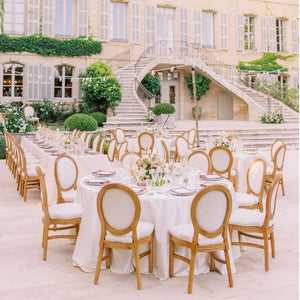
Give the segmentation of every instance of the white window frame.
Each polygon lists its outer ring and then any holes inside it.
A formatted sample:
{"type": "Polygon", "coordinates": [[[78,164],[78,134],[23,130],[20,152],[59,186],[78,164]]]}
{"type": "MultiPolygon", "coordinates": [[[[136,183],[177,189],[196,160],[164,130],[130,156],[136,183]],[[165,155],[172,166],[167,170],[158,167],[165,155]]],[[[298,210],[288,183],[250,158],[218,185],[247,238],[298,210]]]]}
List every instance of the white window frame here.
{"type": "Polygon", "coordinates": [[[247,50],[255,50],[256,45],[255,42],[255,18],[254,16],[244,15],[244,49],[247,50]],[[251,24],[251,20],[253,20],[253,25],[251,24]]]}
{"type": "Polygon", "coordinates": [[[18,35],[24,35],[25,31],[25,0],[5,0],[4,3],[4,16],[3,29],[5,34],[18,35]],[[18,29],[19,25],[21,29],[18,29]]]}
{"type": "Polygon", "coordinates": [[[111,2],[110,7],[111,11],[110,16],[110,41],[113,42],[119,42],[126,43],[128,42],[127,33],[128,4],[127,3],[111,2]]]}
{"type": "Polygon", "coordinates": [[[53,98],[56,99],[73,99],[74,97],[74,88],[73,84],[74,78],[74,67],[73,67],[69,65],[58,65],[54,67],[54,75],[53,94],[53,98]],[[66,68],[68,67],[72,68],[72,76],[67,76],[66,73],[66,68]],[[61,96],[56,96],[55,93],[55,89],[61,89],[61,96]],[[65,83],[69,78],[71,83],[72,81],[72,85],[71,87],[67,87],[65,83]],[[66,97],[66,89],[70,89],[71,91],[71,97],[66,97]],[[62,73],[61,75],[57,74],[56,69],[56,68],[60,68],[58,67],[62,67],[62,73]],[[56,86],[55,83],[55,79],[58,78],[61,83],[61,86],[56,86]]]}
{"type": "Polygon", "coordinates": [[[1,93],[4,99],[22,99],[24,96],[24,65],[19,63],[7,63],[3,64],[1,81],[2,81],[1,93]],[[15,79],[16,73],[15,69],[18,67],[22,67],[23,68],[21,74],[17,74],[22,77],[22,87],[21,85],[22,91],[22,95],[20,96],[15,96],[15,79]],[[4,75],[5,77],[4,70],[6,65],[7,67],[7,65],[12,67],[11,74],[11,79],[10,84],[6,84],[6,83],[4,80],[4,75]],[[3,90],[5,86],[10,87],[11,91],[11,94],[8,96],[3,94],[3,90]]]}
{"type": "Polygon", "coordinates": [[[228,12],[222,11],[220,13],[220,49],[223,50],[228,50],[228,12]]]}
{"type": "Polygon", "coordinates": [[[277,52],[285,52],[287,51],[286,40],[286,20],[282,19],[276,19],[276,46],[277,52]]]}
{"type": "Polygon", "coordinates": [[[40,9],[39,0],[29,0],[28,5],[28,27],[27,29],[28,35],[36,34],[39,33],[39,27],[40,9]]]}
{"type": "Polygon", "coordinates": [[[58,28],[58,30],[61,29],[57,27],[57,23],[55,18],[54,24],[55,22],[55,35],[56,37],[69,38],[73,38],[75,35],[75,3],[73,0],[72,12],[67,6],[67,1],[69,0],[55,0],[55,15],[57,15],[57,3],[62,3],[63,8],[62,9],[63,24],[62,33],[58,33],[57,30],[58,28]],[[67,15],[69,13],[73,14],[69,17],[72,19],[72,23],[71,30],[72,28],[72,33],[67,33],[68,21],[69,19],[67,15]]]}

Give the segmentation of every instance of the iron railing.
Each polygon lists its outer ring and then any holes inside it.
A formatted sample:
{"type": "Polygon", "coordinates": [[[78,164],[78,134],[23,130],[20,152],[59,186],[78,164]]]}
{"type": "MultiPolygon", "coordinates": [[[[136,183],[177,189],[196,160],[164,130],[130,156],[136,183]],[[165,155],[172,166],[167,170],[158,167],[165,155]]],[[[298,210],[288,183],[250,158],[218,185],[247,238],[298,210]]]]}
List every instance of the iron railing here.
{"type": "Polygon", "coordinates": [[[130,49],[128,49],[121,52],[107,60],[107,64],[109,64],[112,68],[113,71],[116,71],[124,67],[129,64],[130,64],[130,49]]]}

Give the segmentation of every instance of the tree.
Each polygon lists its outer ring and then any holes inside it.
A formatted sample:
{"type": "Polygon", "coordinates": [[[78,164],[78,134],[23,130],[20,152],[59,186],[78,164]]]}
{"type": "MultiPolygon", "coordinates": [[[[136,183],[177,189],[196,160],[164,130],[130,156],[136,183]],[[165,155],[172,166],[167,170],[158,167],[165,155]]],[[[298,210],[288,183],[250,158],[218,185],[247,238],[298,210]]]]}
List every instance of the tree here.
{"type": "Polygon", "coordinates": [[[154,95],[157,96],[160,90],[160,80],[155,77],[148,74],[143,78],[142,83],[145,88],[154,95]]]}
{"type": "MultiPolygon", "coordinates": [[[[197,100],[200,100],[201,97],[206,94],[206,93],[209,89],[209,86],[211,82],[211,80],[199,74],[198,73],[195,77],[196,95],[197,100]]],[[[192,77],[185,77],[185,78],[187,85],[188,91],[189,89],[191,99],[194,99],[192,77]]]]}
{"type": "Polygon", "coordinates": [[[93,111],[99,112],[106,113],[107,108],[113,108],[118,105],[118,104],[121,99],[121,86],[117,79],[113,74],[111,68],[106,64],[100,61],[93,64],[87,68],[86,72],[84,72],[79,75],[80,81],[80,86],[82,90],[83,94],[82,98],[85,103],[84,108],[84,112],[88,113],[95,112],[93,111]]]}

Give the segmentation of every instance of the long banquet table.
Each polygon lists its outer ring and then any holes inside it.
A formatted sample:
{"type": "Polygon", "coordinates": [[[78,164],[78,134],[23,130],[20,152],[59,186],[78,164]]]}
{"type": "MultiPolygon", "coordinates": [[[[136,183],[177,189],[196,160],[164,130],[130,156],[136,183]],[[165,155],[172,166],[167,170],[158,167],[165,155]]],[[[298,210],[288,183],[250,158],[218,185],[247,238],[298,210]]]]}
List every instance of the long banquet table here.
{"type": "MultiPolygon", "coordinates": [[[[167,279],[169,276],[169,241],[168,230],[172,225],[187,223],[191,222],[190,215],[190,208],[194,195],[190,196],[178,196],[169,194],[167,185],[156,189],[153,193],[146,193],[138,196],[141,202],[141,221],[151,222],[155,227],[154,252],[154,275],[160,279],[167,279]]],[[[91,272],[95,271],[99,246],[100,233],[101,227],[96,206],[98,193],[101,187],[89,185],[85,182],[86,178],[82,178],[79,183],[77,195],[77,201],[83,206],[83,214],[80,228],[73,255],[73,265],[79,267],[86,272],[91,272]]],[[[115,250],[114,248],[112,257],[111,270],[117,273],[129,273],[134,270],[131,250],[115,250]]],[[[204,253],[198,253],[195,270],[195,274],[204,273],[209,272],[208,254],[204,253]]],[[[188,265],[180,261],[175,260],[174,272],[175,276],[183,276],[188,275],[188,265]]],[[[237,209],[237,204],[232,184],[228,181],[223,179],[212,183],[218,183],[226,185],[232,193],[233,210],[237,209]]],[[[141,269],[143,273],[147,273],[148,257],[141,259],[141,269]]],[[[231,252],[232,271],[235,272],[234,259],[239,256],[239,249],[234,249],[233,256],[231,252]]],[[[123,182],[125,179],[117,175],[108,179],[112,182],[123,182]]],[[[217,265],[220,272],[225,274],[226,268],[222,265],[217,265]]],[[[186,256],[188,253],[186,249],[180,249],[186,256]]]]}
{"type": "MultiPolygon", "coordinates": [[[[35,143],[31,140],[25,137],[22,137],[21,144],[24,149],[35,156],[39,160],[42,167],[45,171],[45,179],[47,184],[48,200],[49,205],[56,203],[56,199],[57,191],[54,173],[54,166],[57,155],[48,153],[43,149],[39,147],[39,145],[35,143]]],[[[89,154],[71,155],[77,163],[78,169],[78,178],[81,178],[96,169],[104,168],[110,168],[111,164],[108,160],[106,155],[98,153],[100,154],[93,155],[89,154]]]]}

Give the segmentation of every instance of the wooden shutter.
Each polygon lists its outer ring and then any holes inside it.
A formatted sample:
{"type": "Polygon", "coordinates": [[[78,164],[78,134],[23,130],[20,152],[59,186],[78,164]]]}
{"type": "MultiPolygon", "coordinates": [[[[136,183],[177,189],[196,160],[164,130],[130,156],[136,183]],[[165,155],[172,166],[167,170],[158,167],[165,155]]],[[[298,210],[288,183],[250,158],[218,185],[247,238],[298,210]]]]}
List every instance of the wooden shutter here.
{"type": "Polygon", "coordinates": [[[267,16],[261,15],[260,18],[260,51],[263,52],[268,52],[268,31],[267,16]]]}
{"type": "Polygon", "coordinates": [[[276,52],[276,18],[273,16],[268,16],[268,29],[269,33],[268,37],[269,41],[269,52],[276,52]]]}
{"type": "Polygon", "coordinates": [[[292,79],[292,87],[295,88],[299,88],[299,75],[297,76],[293,76],[292,79]]]}
{"type": "Polygon", "coordinates": [[[86,0],[82,0],[78,1],[78,36],[83,36],[87,37],[88,35],[88,1],[86,0]]]}
{"type": "Polygon", "coordinates": [[[202,11],[200,10],[194,10],[194,47],[195,47],[199,48],[201,45],[201,21],[202,11]]]}
{"type": "Polygon", "coordinates": [[[140,3],[136,2],[132,2],[131,5],[131,43],[135,44],[139,44],[141,43],[140,32],[141,25],[140,14],[140,3]]]}
{"type": "Polygon", "coordinates": [[[240,51],[244,51],[244,18],[243,14],[239,13],[237,15],[237,50],[240,51]]]}
{"type": "Polygon", "coordinates": [[[52,67],[48,65],[42,65],[41,68],[40,88],[40,96],[41,100],[48,99],[46,100],[51,100],[52,98],[52,67]]]}
{"type": "Polygon", "coordinates": [[[298,36],[299,34],[298,23],[297,19],[292,19],[291,22],[291,47],[290,52],[293,54],[298,54],[298,36]]]}
{"type": "Polygon", "coordinates": [[[109,41],[109,20],[110,4],[109,0],[100,0],[100,4],[99,21],[100,26],[99,31],[99,40],[102,41],[106,42],[109,41]]]}
{"type": "Polygon", "coordinates": [[[156,39],[156,6],[153,4],[147,3],[146,6],[145,26],[145,48],[147,48],[155,43],[156,39]]]}
{"type": "Polygon", "coordinates": [[[189,50],[188,41],[188,9],[186,8],[180,8],[179,13],[179,32],[180,52],[180,56],[188,56],[188,48],[189,50]]]}
{"type": "Polygon", "coordinates": [[[52,37],[53,35],[53,23],[54,25],[53,19],[54,1],[55,0],[44,0],[43,5],[43,19],[42,17],[43,22],[42,27],[42,31],[43,35],[52,37]]]}
{"type": "Polygon", "coordinates": [[[30,100],[39,100],[39,86],[40,66],[37,64],[29,64],[28,67],[28,74],[27,79],[28,77],[27,90],[27,99],[30,100]]]}
{"type": "Polygon", "coordinates": [[[220,12],[220,49],[223,50],[228,50],[228,12],[220,12]]]}
{"type": "Polygon", "coordinates": [[[28,35],[39,33],[39,1],[37,0],[29,0],[28,5],[28,35]]]}

